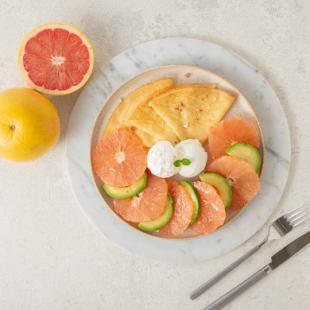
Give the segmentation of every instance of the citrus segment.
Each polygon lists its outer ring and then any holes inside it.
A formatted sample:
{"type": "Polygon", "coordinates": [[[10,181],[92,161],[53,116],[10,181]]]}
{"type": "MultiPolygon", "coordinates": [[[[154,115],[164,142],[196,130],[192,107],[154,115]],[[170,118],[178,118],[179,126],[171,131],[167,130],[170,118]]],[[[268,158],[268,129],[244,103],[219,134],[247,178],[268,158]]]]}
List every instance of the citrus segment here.
{"type": "Polygon", "coordinates": [[[240,159],[244,160],[250,164],[258,174],[260,173],[262,164],[262,159],[258,149],[249,144],[238,142],[233,144],[225,150],[226,154],[240,159]]]}
{"type": "Polygon", "coordinates": [[[227,178],[232,185],[233,195],[232,208],[241,208],[245,206],[257,193],[259,191],[260,185],[259,177],[253,168],[246,161],[236,158],[228,156],[223,156],[213,161],[214,162],[208,165],[206,170],[212,172],[218,173],[227,178]]]}
{"type": "Polygon", "coordinates": [[[170,237],[176,237],[181,236],[190,224],[193,217],[194,209],[194,203],[190,196],[190,195],[186,189],[175,181],[168,181],[169,192],[174,202],[174,210],[173,215],[169,223],[159,231],[162,235],[170,237]]]}
{"type": "Polygon", "coordinates": [[[240,142],[247,143],[257,148],[260,146],[260,134],[258,129],[255,124],[250,121],[243,118],[237,118],[235,119],[230,119],[224,120],[218,123],[211,128],[209,132],[208,142],[209,152],[212,158],[215,159],[225,154],[225,150],[232,144],[236,142],[240,142]]]}
{"type": "Polygon", "coordinates": [[[89,41],[83,33],[76,29],[68,25],[56,23],[54,24],[46,24],[36,29],[26,36],[21,45],[19,55],[19,62],[20,68],[27,82],[34,88],[44,93],[55,95],[62,95],[70,93],[80,88],[86,83],[92,72],[93,66],[93,50],[89,41]]]}
{"type": "Polygon", "coordinates": [[[211,185],[216,189],[220,196],[224,204],[226,210],[230,208],[232,203],[233,193],[232,194],[232,189],[226,178],[221,175],[218,174],[213,172],[207,172],[200,174],[199,178],[201,179],[199,180],[206,182],[211,185]]]}
{"type": "Polygon", "coordinates": [[[188,181],[182,180],[181,182],[180,180],[180,185],[182,185],[188,192],[194,204],[194,209],[193,216],[191,222],[192,225],[197,219],[199,215],[199,214],[200,205],[199,196],[196,190],[192,184],[192,183],[188,181]]]}
{"type": "Polygon", "coordinates": [[[219,195],[214,188],[210,185],[204,182],[197,181],[192,183],[199,194],[200,200],[200,213],[196,221],[190,228],[193,231],[197,234],[204,234],[211,233],[219,227],[224,224],[226,216],[225,208],[223,203],[219,195]]]}
{"type": "Polygon", "coordinates": [[[146,232],[151,232],[156,231],[165,226],[170,220],[173,214],[173,201],[170,195],[168,194],[166,207],[164,213],[158,218],[152,221],[142,222],[138,224],[138,227],[142,230],[146,232]]]}
{"type": "Polygon", "coordinates": [[[121,216],[124,219],[130,222],[137,223],[155,220],[161,216],[164,212],[166,206],[168,189],[167,183],[165,179],[159,178],[153,175],[148,174],[148,182],[147,186],[144,191],[140,193],[136,196],[130,199],[124,199],[122,200],[114,199],[113,202],[115,212],[121,216]]]}
{"type": "Polygon", "coordinates": [[[92,163],[94,171],[103,182],[111,186],[119,187],[123,187],[131,185],[141,178],[146,169],[147,155],[142,143],[131,129],[120,129],[112,132],[106,136],[102,137],[92,152],[92,163]]]}

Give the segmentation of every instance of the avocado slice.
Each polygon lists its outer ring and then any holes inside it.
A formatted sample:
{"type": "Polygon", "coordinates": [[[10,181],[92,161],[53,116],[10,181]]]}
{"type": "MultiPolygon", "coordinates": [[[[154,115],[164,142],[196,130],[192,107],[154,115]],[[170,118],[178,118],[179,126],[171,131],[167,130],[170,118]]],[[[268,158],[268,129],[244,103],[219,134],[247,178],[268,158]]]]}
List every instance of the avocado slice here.
{"type": "Polygon", "coordinates": [[[193,183],[183,180],[181,182],[180,180],[180,185],[181,185],[187,190],[191,197],[194,203],[194,211],[192,219],[190,224],[193,224],[197,219],[199,214],[200,208],[200,203],[199,196],[196,190],[192,184],[193,183]]]}
{"type": "Polygon", "coordinates": [[[118,199],[124,199],[131,198],[143,191],[147,184],[147,175],[145,172],[143,175],[138,181],[131,185],[126,187],[115,187],[107,185],[108,184],[103,184],[103,189],[110,197],[118,199]]]}
{"type": "Polygon", "coordinates": [[[169,193],[168,195],[167,193],[167,202],[165,210],[163,214],[158,218],[152,221],[144,222],[142,222],[138,224],[138,228],[146,232],[151,232],[156,231],[168,224],[172,217],[174,208],[173,207],[173,200],[169,193]]]}
{"type": "Polygon", "coordinates": [[[240,142],[238,142],[231,145],[231,146],[226,149],[226,154],[246,161],[253,167],[255,171],[259,174],[261,169],[262,161],[260,154],[257,148],[249,144],[244,143],[240,142]]]}
{"type": "Polygon", "coordinates": [[[215,188],[219,194],[224,204],[225,208],[225,209],[229,209],[231,207],[233,195],[232,189],[226,178],[219,174],[212,172],[204,172],[206,173],[201,173],[199,177],[201,181],[207,182],[209,184],[215,187],[215,188]]]}

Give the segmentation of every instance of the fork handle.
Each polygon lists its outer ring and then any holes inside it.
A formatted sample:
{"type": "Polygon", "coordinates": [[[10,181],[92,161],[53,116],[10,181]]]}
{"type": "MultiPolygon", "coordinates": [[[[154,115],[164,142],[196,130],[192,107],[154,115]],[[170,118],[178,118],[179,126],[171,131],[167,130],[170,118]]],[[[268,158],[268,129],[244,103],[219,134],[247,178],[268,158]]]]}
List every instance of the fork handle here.
{"type": "Polygon", "coordinates": [[[267,240],[265,240],[247,252],[242,256],[224,269],[209,280],[200,286],[190,294],[190,298],[193,300],[197,298],[221,279],[227,274],[234,269],[260,249],[262,245],[266,243],[267,240]]]}

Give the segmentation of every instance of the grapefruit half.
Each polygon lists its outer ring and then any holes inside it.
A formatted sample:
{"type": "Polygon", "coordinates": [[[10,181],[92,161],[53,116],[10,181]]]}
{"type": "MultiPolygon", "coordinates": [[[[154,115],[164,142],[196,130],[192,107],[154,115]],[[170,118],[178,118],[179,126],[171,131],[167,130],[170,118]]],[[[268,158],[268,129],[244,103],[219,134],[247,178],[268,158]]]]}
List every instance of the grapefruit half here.
{"type": "Polygon", "coordinates": [[[35,29],[24,38],[20,46],[18,60],[20,69],[27,83],[33,88],[43,93],[53,95],[65,95],[73,92],[84,86],[91,74],[93,69],[94,59],[93,47],[87,37],[79,30],[71,26],[61,23],[49,23],[41,26],[35,29]]]}

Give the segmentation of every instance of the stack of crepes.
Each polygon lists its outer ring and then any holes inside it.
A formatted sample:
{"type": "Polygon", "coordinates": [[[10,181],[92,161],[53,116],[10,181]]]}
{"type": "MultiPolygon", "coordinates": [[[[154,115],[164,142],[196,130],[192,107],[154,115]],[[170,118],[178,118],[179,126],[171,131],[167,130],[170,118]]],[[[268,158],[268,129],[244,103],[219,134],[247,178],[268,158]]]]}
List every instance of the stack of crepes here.
{"type": "Polygon", "coordinates": [[[211,84],[177,84],[170,78],[165,78],[145,85],[131,92],[118,106],[114,111],[103,134],[107,134],[116,129],[123,128],[134,128],[136,134],[142,141],[145,147],[149,148],[157,142],[161,140],[166,140],[174,144],[186,139],[198,139],[201,143],[205,142],[208,136],[209,129],[215,124],[222,119],[231,106],[235,99],[234,95],[211,84]]]}

